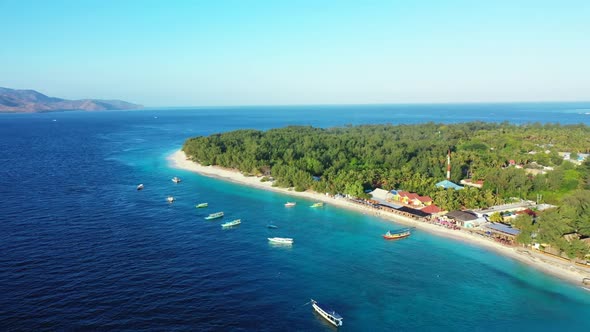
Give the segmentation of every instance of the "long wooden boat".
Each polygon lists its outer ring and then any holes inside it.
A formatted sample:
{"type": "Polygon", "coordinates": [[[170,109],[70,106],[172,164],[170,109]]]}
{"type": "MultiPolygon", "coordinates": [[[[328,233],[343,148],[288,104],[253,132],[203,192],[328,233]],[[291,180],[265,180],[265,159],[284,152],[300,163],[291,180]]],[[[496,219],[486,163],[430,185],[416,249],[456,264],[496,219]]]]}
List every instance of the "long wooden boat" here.
{"type": "Polygon", "coordinates": [[[195,206],[197,208],[203,208],[208,207],[208,203],[200,203],[195,206]]]}
{"type": "Polygon", "coordinates": [[[217,212],[215,213],[209,214],[209,216],[205,217],[206,220],[210,220],[220,218],[224,216],[224,212],[217,212]]]}
{"type": "Polygon", "coordinates": [[[223,228],[226,228],[238,225],[241,223],[241,219],[237,219],[232,221],[224,223],[220,226],[223,228]]]}
{"type": "Polygon", "coordinates": [[[316,301],[312,299],[311,300],[312,305],[314,309],[317,313],[318,313],[329,322],[337,327],[342,326],[343,322],[343,317],[341,316],[337,313],[331,308],[325,305],[321,304],[316,301]]]}
{"type": "Polygon", "coordinates": [[[268,239],[271,243],[284,244],[291,244],[293,243],[293,239],[291,238],[286,238],[275,237],[271,238],[268,238],[268,239]]]}
{"type": "Polygon", "coordinates": [[[400,239],[403,238],[407,237],[411,235],[411,229],[409,228],[404,228],[406,229],[402,229],[394,231],[388,231],[387,233],[383,235],[383,238],[390,240],[400,239]]]}

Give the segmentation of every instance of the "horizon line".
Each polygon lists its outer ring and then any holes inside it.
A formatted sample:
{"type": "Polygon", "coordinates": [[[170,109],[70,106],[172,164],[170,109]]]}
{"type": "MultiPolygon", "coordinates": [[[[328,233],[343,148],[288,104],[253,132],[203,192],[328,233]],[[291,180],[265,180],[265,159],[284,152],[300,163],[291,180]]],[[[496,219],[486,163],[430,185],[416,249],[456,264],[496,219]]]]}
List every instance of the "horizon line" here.
{"type": "Polygon", "coordinates": [[[458,105],[481,104],[545,104],[568,103],[590,103],[590,99],[586,100],[555,100],[533,101],[468,101],[456,102],[452,101],[448,102],[394,102],[372,103],[318,103],[277,104],[233,104],[219,105],[215,104],[205,105],[178,105],[174,106],[168,105],[156,105],[152,106],[143,104],[143,109],[160,108],[162,107],[167,108],[217,108],[240,107],[287,107],[310,106],[377,106],[400,105],[458,105]]]}

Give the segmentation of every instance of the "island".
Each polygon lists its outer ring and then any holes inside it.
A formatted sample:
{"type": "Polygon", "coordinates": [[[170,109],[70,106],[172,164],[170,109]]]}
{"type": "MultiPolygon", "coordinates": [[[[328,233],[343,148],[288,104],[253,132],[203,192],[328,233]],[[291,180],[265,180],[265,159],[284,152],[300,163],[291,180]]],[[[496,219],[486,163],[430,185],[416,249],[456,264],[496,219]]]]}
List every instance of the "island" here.
{"type": "Polygon", "coordinates": [[[579,284],[590,279],[590,129],[585,125],[484,123],[472,122],[456,124],[371,125],[319,128],[307,126],[292,126],[264,131],[248,129],[191,138],[170,158],[175,166],[261,188],[283,192],[358,210],[448,236],[479,244],[579,284]]]}
{"type": "Polygon", "coordinates": [[[58,111],[79,110],[90,111],[113,110],[123,110],[138,109],[144,106],[135,104],[119,100],[83,99],[81,100],[70,100],[47,96],[34,90],[18,90],[0,87],[0,113],[23,113],[43,112],[58,111]]]}

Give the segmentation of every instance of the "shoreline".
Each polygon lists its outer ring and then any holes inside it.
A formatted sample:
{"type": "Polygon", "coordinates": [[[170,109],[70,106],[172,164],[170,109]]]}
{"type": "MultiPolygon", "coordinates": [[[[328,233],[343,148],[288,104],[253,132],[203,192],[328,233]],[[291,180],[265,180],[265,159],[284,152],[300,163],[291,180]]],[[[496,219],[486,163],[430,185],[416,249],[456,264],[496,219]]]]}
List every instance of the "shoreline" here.
{"type": "Polygon", "coordinates": [[[490,250],[502,255],[516,260],[543,272],[583,288],[582,280],[590,277],[590,266],[586,268],[576,266],[571,262],[548,256],[545,254],[521,247],[508,247],[489,239],[460,230],[453,230],[400,215],[358,204],[343,198],[334,198],[312,191],[298,192],[285,188],[273,187],[271,182],[260,182],[261,177],[243,175],[238,171],[215,166],[204,166],[187,159],[185,154],[181,149],[166,157],[171,167],[195,172],[202,175],[256,188],[321,202],[359,212],[376,216],[387,221],[391,221],[414,227],[432,234],[458,240],[490,250]]]}

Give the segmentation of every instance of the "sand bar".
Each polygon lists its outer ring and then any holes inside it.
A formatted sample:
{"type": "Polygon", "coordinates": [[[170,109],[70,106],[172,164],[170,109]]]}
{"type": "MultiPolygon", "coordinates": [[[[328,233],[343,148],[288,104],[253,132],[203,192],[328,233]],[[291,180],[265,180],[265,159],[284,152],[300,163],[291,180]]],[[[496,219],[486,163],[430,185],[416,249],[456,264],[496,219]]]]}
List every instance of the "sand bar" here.
{"type": "MultiPolygon", "coordinates": [[[[235,170],[214,166],[204,166],[189,160],[183,151],[179,150],[167,157],[171,167],[195,172],[199,174],[261,189],[278,192],[288,195],[305,198],[314,201],[321,201],[331,205],[354,210],[367,214],[375,215],[383,219],[412,226],[424,231],[477,245],[514,259],[533,267],[543,272],[580,286],[584,278],[590,278],[590,267],[582,267],[565,260],[548,256],[534,250],[530,250],[523,247],[511,247],[503,245],[487,238],[464,231],[448,229],[437,225],[419,221],[411,218],[388,212],[374,209],[368,206],[362,205],[343,198],[336,198],[311,191],[298,192],[284,188],[273,187],[271,182],[261,182],[261,177],[246,176],[235,170]]],[[[590,286],[586,286],[589,291],[590,286]]]]}

